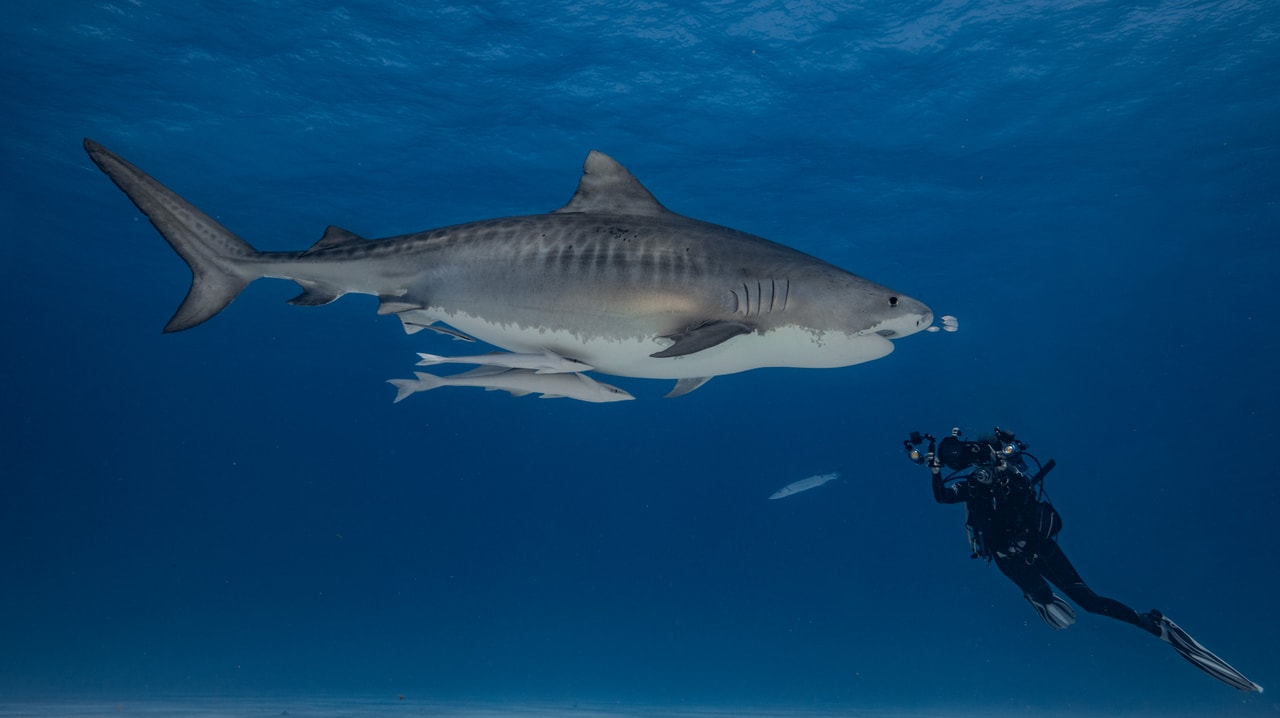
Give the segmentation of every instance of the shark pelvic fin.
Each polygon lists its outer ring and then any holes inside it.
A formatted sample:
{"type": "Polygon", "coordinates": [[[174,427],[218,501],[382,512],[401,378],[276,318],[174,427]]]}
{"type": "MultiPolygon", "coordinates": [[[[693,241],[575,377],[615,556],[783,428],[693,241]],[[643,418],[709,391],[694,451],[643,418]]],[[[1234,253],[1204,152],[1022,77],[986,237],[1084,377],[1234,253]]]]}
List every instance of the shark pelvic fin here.
{"type": "Polygon", "coordinates": [[[392,295],[379,295],[379,306],[377,310],[377,315],[397,314],[409,311],[424,309],[426,306],[418,302],[408,301],[401,297],[392,295]]]}
{"type": "Polygon", "coordinates": [[[619,215],[664,216],[673,214],[659,203],[647,189],[628,171],[620,164],[604,153],[592,149],[584,163],[584,171],[572,200],[554,213],[589,213],[619,215]]]}
{"type": "Polygon", "coordinates": [[[695,377],[693,378],[683,378],[678,380],[670,392],[669,391],[663,398],[675,398],[689,393],[700,387],[711,379],[711,377],[695,377]]]}
{"type": "Polygon", "coordinates": [[[303,292],[287,302],[296,306],[319,306],[331,303],[343,295],[343,291],[318,283],[295,279],[294,281],[303,288],[303,292]]]}
{"type": "Polygon", "coordinates": [[[742,322],[730,321],[712,321],[672,334],[661,337],[675,341],[670,347],[649,356],[656,358],[665,358],[682,356],[695,353],[720,344],[734,337],[752,332],[754,328],[742,322]]]}

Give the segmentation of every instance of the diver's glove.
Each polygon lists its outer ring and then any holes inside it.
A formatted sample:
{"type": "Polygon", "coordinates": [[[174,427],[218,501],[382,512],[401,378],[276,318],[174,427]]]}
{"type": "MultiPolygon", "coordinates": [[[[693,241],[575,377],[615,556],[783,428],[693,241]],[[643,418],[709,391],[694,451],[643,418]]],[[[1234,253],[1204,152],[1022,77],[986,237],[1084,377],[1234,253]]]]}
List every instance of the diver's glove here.
{"type": "Polygon", "coordinates": [[[940,475],[941,463],[933,452],[926,453],[925,462],[934,476],[940,475]]]}

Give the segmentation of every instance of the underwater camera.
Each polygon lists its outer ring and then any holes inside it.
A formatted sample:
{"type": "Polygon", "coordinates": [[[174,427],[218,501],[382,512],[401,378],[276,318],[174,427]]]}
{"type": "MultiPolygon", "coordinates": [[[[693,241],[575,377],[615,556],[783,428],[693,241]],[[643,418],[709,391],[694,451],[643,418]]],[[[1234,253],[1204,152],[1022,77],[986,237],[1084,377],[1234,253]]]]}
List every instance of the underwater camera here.
{"type": "MultiPolygon", "coordinates": [[[[972,466],[993,466],[1005,461],[1014,459],[1026,449],[1027,445],[1017,439],[1013,433],[1004,431],[997,426],[994,430],[994,437],[989,437],[974,441],[967,441],[960,438],[961,432],[958,428],[953,429],[950,436],[945,437],[936,444],[936,456],[941,463],[956,472],[972,466]]],[[[935,439],[932,435],[912,432],[909,439],[903,442],[909,457],[916,463],[923,463],[918,447],[926,439],[929,443],[928,452],[933,453],[935,449],[935,439]]]]}

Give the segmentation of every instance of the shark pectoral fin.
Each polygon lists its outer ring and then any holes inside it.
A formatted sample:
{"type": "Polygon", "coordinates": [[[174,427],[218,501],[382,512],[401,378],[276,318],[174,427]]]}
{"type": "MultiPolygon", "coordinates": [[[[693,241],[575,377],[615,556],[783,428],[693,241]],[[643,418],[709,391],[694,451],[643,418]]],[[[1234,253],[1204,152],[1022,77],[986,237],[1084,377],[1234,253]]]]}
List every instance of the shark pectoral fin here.
{"type": "Polygon", "coordinates": [[[297,296],[289,300],[288,303],[295,306],[320,306],[332,302],[341,297],[344,292],[340,290],[319,283],[295,279],[294,281],[303,288],[303,292],[297,296]]]}
{"type": "Polygon", "coordinates": [[[695,353],[720,344],[734,337],[752,332],[754,328],[741,322],[731,321],[713,321],[696,326],[690,329],[661,337],[673,340],[673,345],[650,355],[654,358],[665,358],[682,356],[695,353]]]}
{"type": "Polygon", "coordinates": [[[700,387],[711,379],[711,377],[696,377],[692,378],[683,378],[678,380],[673,388],[664,398],[675,398],[689,393],[700,387]]]}

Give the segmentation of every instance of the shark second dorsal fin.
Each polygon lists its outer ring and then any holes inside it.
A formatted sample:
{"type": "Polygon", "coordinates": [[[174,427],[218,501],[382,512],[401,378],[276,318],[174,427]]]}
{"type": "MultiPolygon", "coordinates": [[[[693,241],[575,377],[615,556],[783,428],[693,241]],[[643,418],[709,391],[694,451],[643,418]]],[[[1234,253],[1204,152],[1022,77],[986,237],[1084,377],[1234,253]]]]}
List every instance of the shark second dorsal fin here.
{"type": "Polygon", "coordinates": [[[362,243],[368,240],[350,231],[334,226],[329,226],[320,240],[301,255],[305,256],[320,251],[336,247],[362,243]]]}
{"type": "Polygon", "coordinates": [[[673,214],[660,204],[644,186],[620,164],[604,153],[592,149],[584,163],[584,170],[577,189],[570,202],[554,212],[559,213],[585,213],[619,215],[660,216],[673,214]]]}

